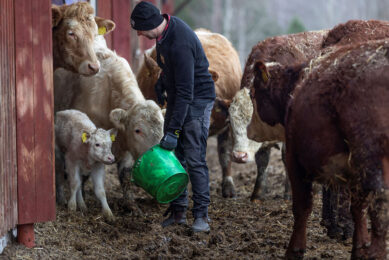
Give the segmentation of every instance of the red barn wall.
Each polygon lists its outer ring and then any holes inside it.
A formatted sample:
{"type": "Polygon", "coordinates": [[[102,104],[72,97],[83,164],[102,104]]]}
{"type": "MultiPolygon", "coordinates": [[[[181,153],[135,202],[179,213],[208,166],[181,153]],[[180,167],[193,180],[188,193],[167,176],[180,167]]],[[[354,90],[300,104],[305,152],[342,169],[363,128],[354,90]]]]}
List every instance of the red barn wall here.
{"type": "Polygon", "coordinates": [[[24,224],[55,220],[55,198],[54,175],[54,152],[53,89],[52,37],[46,37],[51,34],[51,0],[36,0],[32,1],[14,0],[15,22],[15,77],[16,109],[17,171],[18,193],[18,224],[24,224]]]}
{"type": "Polygon", "coordinates": [[[113,20],[115,22],[116,26],[115,30],[105,36],[107,43],[108,47],[116,51],[119,55],[123,57],[130,63],[132,59],[131,44],[131,38],[130,15],[132,4],[132,0],[97,0],[96,7],[96,14],[101,17],[113,20]]]}
{"type": "Polygon", "coordinates": [[[17,222],[17,193],[16,140],[16,118],[15,95],[15,58],[14,54],[15,50],[14,43],[14,0],[1,0],[0,3],[0,95],[1,99],[0,106],[0,193],[0,237],[4,236],[6,232],[16,226],[17,222]]]}

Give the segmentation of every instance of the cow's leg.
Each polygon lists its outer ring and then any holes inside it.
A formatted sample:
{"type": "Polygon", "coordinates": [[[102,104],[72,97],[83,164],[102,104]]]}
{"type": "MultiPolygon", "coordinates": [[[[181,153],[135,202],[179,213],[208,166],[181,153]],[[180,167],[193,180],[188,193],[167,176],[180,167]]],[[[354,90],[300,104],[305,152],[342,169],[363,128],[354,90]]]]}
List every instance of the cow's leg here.
{"type": "Polygon", "coordinates": [[[219,160],[222,170],[223,177],[222,182],[222,193],[223,197],[228,198],[235,197],[236,195],[233,179],[231,173],[231,157],[232,145],[232,141],[230,137],[229,128],[225,128],[227,129],[221,133],[217,137],[217,147],[219,160]]]}
{"type": "Polygon", "coordinates": [[[323,186],[322,193],[323,198],[322,199],[323,204],[322,207],[322,223],[327,229],[327,236],[331,238],[338,238],[340,239],[342,235],[342,229],[338,227],[338,223],[336,217],[337,217],[338,199],[338,193],[336,192],[332,189],[328,187],[323,186]]]}
{"type": "Polygon", "coordinates": [[[132,158],[131,154],[127,153],[123,160],[122,160],[117,164],[119,179],[122,188],[123,194],[123,203],[122,203],[125,208],[139,215],[143,215],[142,211],[138,206],[132,193],[131,188],[132,183],[131,178],[132,178],[131,173],[134,162],[133,158],[132,158]]]}
{"type": "Polygon", "coordinates": [[[389,210],[389,189],[384,189],[376,193],[372,203],[369,208],[369,213],[371,221],[371,244],[366,253],[368,259],[386,259],[386,237],[389,226],[389,216],[388,218],[389,210]]]}
{"type": "Polygon", "coordinates": [[[101,164],[93,170],[91,175],[92,177],[93,184],[96,197],[100,200],[102,207],[102,211],[105,218],[110,221],[113,221],[114,217],[109,206],[107,202],[105,190],[104,186],[105,172],[105,168],[103,164],[101,164]]]}
{"type": "Polygon", "coordinates": [[[77,204],[76,200],[77,192],[80,190],[81,186],[80,170],[78,165],[70,160],[66,160],[66,168],[68,173],[69,183],[70,193],[70,197],[68,201],[68,209],[74,211],[77,209],[77,204]]]}
{"type": "Polygon", "coordinates": [[[354,225],[351,214],[350,207],[351,200],[350,199],[350,195],[348,191],[343,187],[340,187],[338,194],[338,224],[341,228],[343,231],[343,235],[342,240],[346,240],[353,237],[352,236],[354,229],[354,225]]]}
{"type": "MultiPolygon", "coordinates": [[[[291,198],[290,189],[291,189],[289,180],[287,172],[285,175],[284,186],[284,200],[290,200],[291,198]]],[[[285,172],[286,170],[286,148],[285,143],[282,143],[281,154],[283,163],[285,167],[285,172]]]]}
{"type": "Polygon", "coordinates": [[[65,164],[64,157],[62,153],[56,145],[55,147],[55,174],[56,194],[56,200],[59,205],[64,205],[66,204],[66,200],[64,192],[65,176],[65,164]]]}
{"type": "Polygon", "coordinates": [[[312,209],[312,183],[305,181],[303,176],[305,176],[303,168],[293,159],[291,154],[287,153],[287,159],[288,173],[292,189],[293,209],[294,223],[292,235],[286,252],[286,259],[302,259],[306,248],[306,227],[308,218],[311,213],[312,209]]]}
{"type": "Polygon", "coordinates": [[[254,189],[251,196],[251,201],[260,200],[264,198],[266,185],[267,174],[266,169],[268,165],[270,154],[271,146],[261,146],[261,147],[257,152],[255,155],[255,159],[257,167],[257,175],[255,184],[254,189]]]}
{"type": "Polygon", "coordinates": [[[367,195],[363,192],[359,192],[355,191],[351,193],[354,194],[351,199],[351,211],[354,223],[353,243],[351,259],[363,259],[364,251],[368,246],[370,244],[368,231],[367,226],[367,217],[366,219],[367,211],[367,195]]]}
{"type": "Polygon", "coordinates": [[[373,176],[377,177],[378,182],[373,183],[369,182],[370,185],[375,188],[373,192],[374,194],[372,201],[369,206],[369,213],[371,221],[371,245],[368,249],[366,255],[371,259],[387,259],[386,246],[386,237],[389,227],[389,155],[383,158],[381,163],[379,162],[374,163],[370,160],[371,165],[365,169],[366,176],[373,176]]]}
{"type": "Polygon", "coordinates": [[[78,191],[77,192],[76,196],[77,202],[77,204],[79,208],[82,212],[86,212],[87,210],[87,209],[84,199],[83,200],[82,184],[81,185],[78,191]]]}

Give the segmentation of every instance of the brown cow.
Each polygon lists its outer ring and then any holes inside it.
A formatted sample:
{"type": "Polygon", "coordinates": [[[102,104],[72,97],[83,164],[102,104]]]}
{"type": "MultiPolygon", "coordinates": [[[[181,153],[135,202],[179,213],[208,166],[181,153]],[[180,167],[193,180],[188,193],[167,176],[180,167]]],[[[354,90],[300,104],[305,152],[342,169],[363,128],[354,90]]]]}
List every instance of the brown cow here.
{"type": "Polygon", "coordinates": [[[362,20],[351,20],[347,22],[336,26],[330,30],[327,36],[324,40],[322,46],[324,48],[330,47],[335,45],[337,46],[357,43],[368,40],[374,40],[386,38],[389,38],[389,21],[374,20],[370,20],[366,21],[362,20]]]}
{"type": "Polygon", "coordinates": [[[100,65],[93,48],[93,43],[98,32],[104,33],[112,31],[115,26],[113,21],[94,16],[94,11],[91,5],[85,2],[79,2],[74,4],[60,6],[52,5],[52,20],[53,54],[53,60],[54,70],[58,68],[64,68],[72,72],[88,76],[96,74],[100,70],[100,65]]]}
{"type": "MultiPolygon", "coordinates": [[[[337,26],[328,32],[323,41],[321,50],[315,50],[322,53],[330,52],[332,49],[348,43],[354,43],[362,40],[381,39],[388,36],[389,23],[385,21],[370,20],[370,21],[352,20],[337,26]]],[[[349,210],[350,204],[346,193],[339,190],[341,192],[329,192],[328,187],[323,186],[323,219],[321,223],[327,227],[329,237],[337,237],[342,239],[346,239],[351,236],[353,229],[349,210]]],[[[285,65],[302,62],[292,57],[301,57],[299,49],[285,43],[285,41],[277,41],[278,37],[267,39],[254,48],[250,57],[255,56],[260,60],[271,62],[267,65],[276,67],[280,65],[275,61],[285,65]],[[298,54],[292,52],[297,50],[298,54]]],[[[258,114],[254,112],[253,123],[248,130],[249,135],[258,140],[268,140],[263,137],[268,135],[271,128],[259,119],[258,114]]],[[[252,82],[253,75],[252,70],[252,64],[255,59],[249,59],[242,80],[242,87],[249,87],[252,82]]],[[[272,76],[271,80],[272,84],[278,84],[287,86],[287,78],[290,72],[284,74],[285,69],[279,69],[279,74],[272,76]]],[[[318,47],[318,42],[307,39],[309,41],[302,41],[299,45],[305,44],[305,47],[314,46],[318,47]]],[[[233,156],[245,157],[234,150],[233,156]]],[[[312,51],[303,50],[303,54],[306,53],[312,57],[312,51]]],[[[233,126],[234,119],[231,114],[231,121],[233,126]]],[[[280,124],[276,128],[281,132],[280,124]]],[[[281,38],[290,36],[278,36],[281,38]]]]}
{"type": "MultiPolygon", "coordinates": [[[[239,89],[242,72],[238,54],[229,41],[222,35],[203,29],[199,29],[195,31],[203,47],[209,63],[209,70],[215,82],[215,87],[217,99],[231,100],[239,89]]],[[[232,142],[228,127],[228,111],[218,106],[218,102],[215,102],[211,117],[209,136],[217,135],[219,161],[221,165],[223,174],[222,193],[224,197],[235,197],[235,190],[233,180],[231,174],[231,156],[232,142]]],[[[153,49],[149,50],[149,54],[145,56],[144,62],[141,66],[137,75],[137,80],[140,88],[145,97],[156,100],[156,95],[154,90],[154,86],[159,76],[160,70],[156,62],[156,51],[154,47],[153,49]]]]}
{"type": "MultiPolygon", "coordinates": [[[[244,74],[242,78],[241,89],[235,96],[229,108],[229,113],[234,144],[233,153],[233,160],[242,163],[252,160],[254,152],[258,171],[255,185],[253,193],[251,197],[252,200],[263,198],[267,171],[265,171],[269,158],[271,146],[265,145],[258,150],[259,145],[248,139],[246,133],[246,128],[252,117],[253,110],[253,106],[249,96],[248,90],[251,86],[254,78],[253,65],[250,59],[253,57],[275,63],[283,63],[287,64],[293,62],[306,62],[320,53],[322,42],[328,31],[319,31],[315,32],[309,32],[280,36],[269,38],[253,47],[252,54],[246,64],[244,74]]],[[[281,124],[275,127],[270,127],[264,123],[256,127],[256,140],[261,142],[270,141],[285,141],[284,128],[281,124]]],[[[286,178],[285,187],[284,198],[289,198],[289,182],[286,178]]]]}
{"type": "Polygon", "coordinates": [[[373,259],[386,259],[386,236],[389,225],[389,170],[387,166],[389,158],[389,90],[387,82],[389,81],[389,62],[387,54],[389,50],[389,44],[386,40],[357,43],[337,48],[316,60],[303,78],[298,79],[302,64],[295,64],[287,69],[276,66],[267,67],[262,61],[255,61],[255,75],[253,96],[260,119],[271,126],[281,124],[285,126],[287,151],[286,156],[288,172],[292,187],[293,199],[294,228],[286,254],[287,259],[302,258],[306,247],[306,224],[312,209],[312,181],[318,181],[333,187],[344,184],[352,194],[352,213],[355,224],[353,240],[352,258],[373,259]],[[287,87],[272,84],[268,79],[282,70],[289,75],[289,80],[285,82],[287,87]],[[367,230],[366,211],[368,211],[372,227],[370,240],[367,230]]]}

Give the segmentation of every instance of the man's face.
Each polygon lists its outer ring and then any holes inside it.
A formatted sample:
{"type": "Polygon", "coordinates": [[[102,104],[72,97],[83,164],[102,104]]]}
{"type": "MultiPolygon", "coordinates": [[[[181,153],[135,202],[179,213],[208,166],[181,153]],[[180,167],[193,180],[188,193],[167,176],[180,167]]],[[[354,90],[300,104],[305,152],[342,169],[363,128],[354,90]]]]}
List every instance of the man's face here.
{"type": "Polygon", "coordinates": [[[138,36],[143,36],[151,40],[154,39],[156,39],[158,37],[157,30],[156,28],[151,30],[146,31],[142,31],[138,30],[137,33],[138,36]]]}

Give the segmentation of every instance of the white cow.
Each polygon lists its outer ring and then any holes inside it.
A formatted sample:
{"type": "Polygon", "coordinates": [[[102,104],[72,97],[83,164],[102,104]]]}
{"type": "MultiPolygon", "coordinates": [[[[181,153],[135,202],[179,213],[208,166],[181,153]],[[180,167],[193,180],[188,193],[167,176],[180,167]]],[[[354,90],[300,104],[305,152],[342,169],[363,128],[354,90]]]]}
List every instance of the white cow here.
{"type": "Polygon", "coordinates": [[[55,97],[55,110],[57,111],[71,108],[79,110],[87,114],[94,124],[98,127],[106,129],[117,127],[119,131],[117,137],[117,142],[114,142],[112,150],[115,156],[120,163],[119,177],[126,197],[130,178],[128,169],[132,167],[133,160],[137,158],[151,147],[159,142],[163,134],[163,118],[161,110],[155,102],[150,100],[146,100],[139,88],[135,77],[127,61],[108,48],[103,36],[97,36],[94,43],[94,48],[100,63],[100,71],[95,75],[87,77],[81,76],[65,70],[61,69],[56,70],[54,75],[55,97]]]}
{"type": "MultiPolygon", "coordinates": [[[[266,182],[268,173],[266,169],[269,161],[270,151],[272,147],[278,148],[277,137],[275,140],[274,131],[268,132],[266,128],[262,128],[261,136],[269,141],[260,143],[247,138],[247,127],[252,119],[253,111],[253,105],[249,93],[249,89],[243,88],[237,92],[231,103],[221,102],[220,106],[228,107],[228,110],[230,121],[231,132],[233,137],[233,144],[232,161],[239,163],[245,163],[255,161],[257,165],[257,176],[255,186],[251,197],[251,201],[259,199],[263,199],[267,187],[266,182]]],[[[284,198],[289,199],[289,183],[287,179],[285,179],[285,187],[284,198]]],[[[283,150],[283,156],[284,154],[284,148],[283,150]]]]}
{"type": "MultiPolygon", "coordinates": [[[[64,110],[56,113],[55,126],[56,146],[64,155],[65,165],[68,176],[70,188],[70,197],[68,201],[68,208],[71,210],[76,210],[77,204],[81,211],[86,211],[86,206],[82,196],[81,185],[81,176],[90,176],[92,177],[95,194],[102,204],[103,214],[107,219],[112,220],[113,215],[107,202],[104,186],[105,164],[112,164],[115,158],[111,151],[112,141],[117,133],[116,129],[105,130],[96,127],[87,115],[77,110],[64,110]]],[[[61,178],[65,174],[61,171],[55,173],[61,178]]]]}

